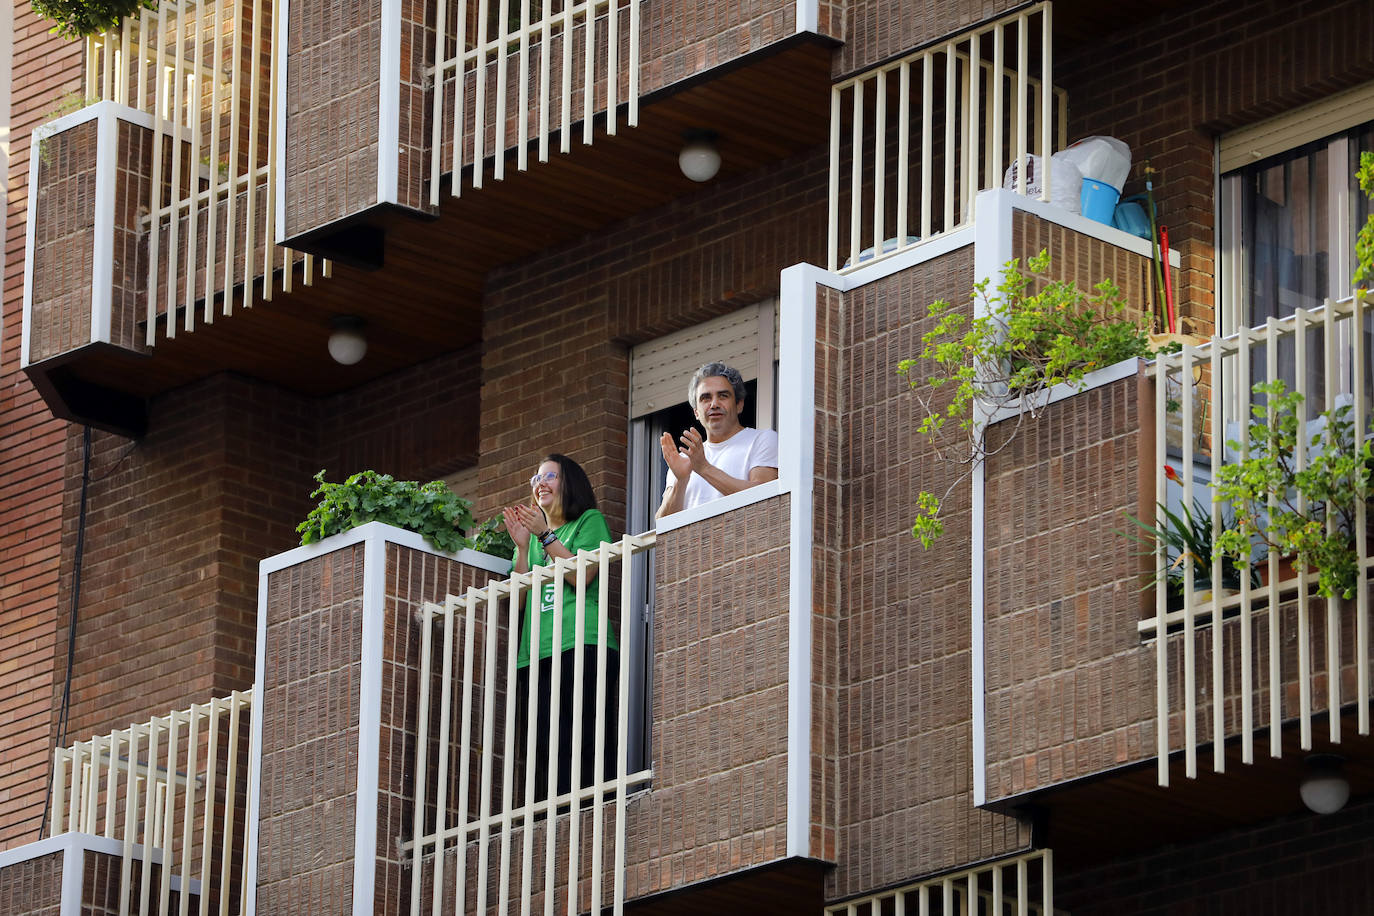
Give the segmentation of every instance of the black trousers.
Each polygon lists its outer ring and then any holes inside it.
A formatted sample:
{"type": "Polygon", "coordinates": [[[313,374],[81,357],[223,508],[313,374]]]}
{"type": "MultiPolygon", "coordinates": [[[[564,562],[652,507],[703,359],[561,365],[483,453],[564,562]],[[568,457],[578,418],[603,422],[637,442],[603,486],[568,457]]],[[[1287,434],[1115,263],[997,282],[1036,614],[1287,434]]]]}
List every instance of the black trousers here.
{"type": "MultiPolygon", "coordinates": [[[[539,660],[539,682],[536,702],[534,748],[525,747],[528,718],[530,667],[520,669],[517,678],[520,730],[517,736],[517,744],[524,749],[523,759],[525,767],[535,767],[534,801],[547,799],[550,750],[550,738],[553,733],[551,710],[553,660],[551,656],[539,660]]],[[[574,691],[576,687],[576,649],[561,652],[557,762],[557,796],[569,792],[571,785],[574,691]]],[[[595,757],[597,646],[583,647],[582,708],[579,787],[587,787],[597,781],[595,757]]],[[[603,778],[613,778],[617,771],[619,657],[617,651],[608,649],[606,653],[603,778]]]]}

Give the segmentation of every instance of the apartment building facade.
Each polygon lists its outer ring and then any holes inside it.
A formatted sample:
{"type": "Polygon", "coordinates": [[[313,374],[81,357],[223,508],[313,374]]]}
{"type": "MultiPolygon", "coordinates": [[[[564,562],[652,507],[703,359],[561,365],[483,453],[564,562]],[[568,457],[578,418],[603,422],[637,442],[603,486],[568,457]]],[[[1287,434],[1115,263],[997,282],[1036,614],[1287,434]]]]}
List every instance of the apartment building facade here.
{"type": "Polygon", "coordinates": [[[1328,601],[1275,558],[1233,595],[1166,602],[1127,520],[1202,497],[1251,413],[1251,382],[1283,377],[1312,403],[1367,413],[1366,304],[1352,287],[1355,228],[1369,212],[1350,175],[1374,142],[1374,10],[1365,2],[914,3],[642,0],[328,4],[181,0],[84,43],[57,40],[23,3],[14,10],[0,420],[0,912],[592,912],[1215,912],[1266,906],[1293,912],[1366,912],[1372,905],[1367,548],[1353,598],[1328,601]],[[617,542],[555,570],[598,590],[620,634],[619,714],[599,724],[623,752],[577,796],[538,798],[525,760],[512,635],[522,597],[540,581],[475,552],[443,555],[410,533],[374,526],[298,548],[316,471],[449,479],[483,519],[528,496],[527,476],[553,451],[586,468],[617,542]],[[1172,307],[1197,346],[1100,370],[1026,419],[987,417],[991,456],[966,479],[919,434],[920,404],[896,364],[919,351],[934,300],[968,303],[974,283],[1045,248],[1053,275],[1086,286],[1110,276],[1143,321],[1172,307]],[[657,436],[682,427],[690,370],[719,356],[744,372],[752,423],[779,431],[779,479],[663,521],[652,518],[665,477],[657,436]],[[1121,138],[1134,157],[1124,196],[1151,190],[1171,241],[1169,292],[1161,294],[1149,242],[1060,206],[1053,189],[1007,182],[1006,170],[1092,134],[1121,138]],[[1351,799],[1336,813],[1311,814],[1298,794],[1319,753],[1338,756],[1351,799]],[[943,536],[927,551],[910,534],[918,494],[951,485],[943,536]],[[692,142],[715,147],[720,168],[701,183],[684,176],[678,154],[692,142]],[[329,356],[335,332],[361,334],[367,352],[349,365],[329,356]]]}

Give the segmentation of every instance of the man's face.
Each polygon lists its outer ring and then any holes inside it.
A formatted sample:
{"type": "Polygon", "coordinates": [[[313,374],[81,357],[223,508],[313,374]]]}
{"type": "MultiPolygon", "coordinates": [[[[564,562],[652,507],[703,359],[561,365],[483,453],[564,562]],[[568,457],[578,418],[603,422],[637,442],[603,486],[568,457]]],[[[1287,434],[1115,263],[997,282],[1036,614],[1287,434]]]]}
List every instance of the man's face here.
{"type": "Polygon", "coordinates": [[[695,415],[707,432],[707,440],[711,442],[723,441],[742,428],[739,417],[743,402],[736,399],[733,387],[727,378],[720,376],[711,376],[701,380],[696,391],[695,415]]]}

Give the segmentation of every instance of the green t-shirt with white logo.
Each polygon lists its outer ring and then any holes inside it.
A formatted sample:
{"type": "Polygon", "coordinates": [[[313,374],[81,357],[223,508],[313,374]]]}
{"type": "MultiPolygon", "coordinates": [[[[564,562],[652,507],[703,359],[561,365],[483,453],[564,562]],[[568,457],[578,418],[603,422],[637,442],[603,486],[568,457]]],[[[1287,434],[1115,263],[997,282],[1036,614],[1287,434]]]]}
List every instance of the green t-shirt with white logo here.
{"type": "MultiPolygon", "coordinates": [[[[546,553],[536,538],[532,536],[530,546],[530,568],[547,565],[551,567],[539,585],[539,658],[550,657],[552,653],[556,600],[556,582],[551,578],[552,566],[546,553]]],[[[594,549],[611,539],[609,527],[602,513],[594,508],[556,529],[559,542],[575,555],[580,551],[594,549]]],[[[561,645],[563,650],[574,649],[576,642],[576,568],[568,574],[563,590],[561,645]]],[[[599,611],[599,581],[594,579],[587,584],[584,611],[585,645],[594,646],[600,640],[601,618],[599,611]]],[[[518,649],[517,666],[526,668],[530,661],[530,645],[536,603],[534,594],[530,594],[526,604],[526,612],[518,649]]],[[[607,628],[606,643],[608,648],[619,650],[615,635],[607,628]]],[[[591,565],[588,573],[598,567],[591,565]]]]}

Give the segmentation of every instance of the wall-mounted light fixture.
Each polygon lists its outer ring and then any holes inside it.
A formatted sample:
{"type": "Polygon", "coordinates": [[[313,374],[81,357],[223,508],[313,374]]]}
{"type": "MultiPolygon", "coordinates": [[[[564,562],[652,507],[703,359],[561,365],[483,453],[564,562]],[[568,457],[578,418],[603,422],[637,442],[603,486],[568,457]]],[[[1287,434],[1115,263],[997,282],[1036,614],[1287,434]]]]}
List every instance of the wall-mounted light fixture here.
{"type": "Polygon", "coordinates": [[[709,181],[718,173],[721,163],[721,157],[716,144],[718,137],[714,131],[699,129],[688,130],[684,135],[685,144],[679,154],[679,167],[685,176],[695,182],[709,181]]]}
{"type": "Polygon", "coordinates": [[[347,315],[338,315],[331,320],[332,332],[328,340],[328,349],[332,358],[341,365],[353,365],[359,362],[366,353],[368,344],[364,334],[365,322],[359,317],[347,315]]]}
{"type": "Polygon", "coordinates": [[[1300,795],[1305,805],[1316,814],[1328,814],[1340,810],[1346,803],[1350,794],[1350,785],[1342,771],[1344,758],[1331,754],[1315,754],[1307,757],[1305,763],[1305,773],[1300,784],[1300,795]]]}

